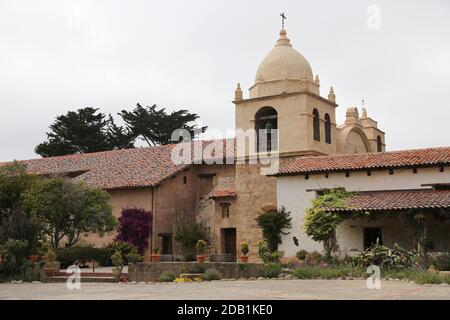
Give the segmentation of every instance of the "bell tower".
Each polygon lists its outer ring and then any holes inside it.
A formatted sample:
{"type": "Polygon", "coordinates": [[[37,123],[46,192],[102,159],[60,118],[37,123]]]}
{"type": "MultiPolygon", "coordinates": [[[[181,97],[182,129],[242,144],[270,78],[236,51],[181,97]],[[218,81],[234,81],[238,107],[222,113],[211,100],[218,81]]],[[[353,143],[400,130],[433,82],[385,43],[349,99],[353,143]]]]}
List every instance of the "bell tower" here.
{"type": "Polygon", "coordinates": [[[259,151],[258,130],[276,129],[278,133],[268,135],[268,149],[272,152],[277,152],[280,157],[285,157],[307,155],[320,155],[337,153],[335,110],[337,106],[333,87],[327,98],[320,96],[320,81],[318,75],[314,77],[311,66],[303,55],[293,48],[285,29],[281,29],[278,39],[274,47],[265,57],[257,69],[254,84],[250,87],[248,99],[244,96],[239,84],[236,90],[234,98],[237,136],[240,140],[239,132],[249,132],[249,130],[257,130],[254,150],[245,150],[245,156],[251,156],[259,151]]]}

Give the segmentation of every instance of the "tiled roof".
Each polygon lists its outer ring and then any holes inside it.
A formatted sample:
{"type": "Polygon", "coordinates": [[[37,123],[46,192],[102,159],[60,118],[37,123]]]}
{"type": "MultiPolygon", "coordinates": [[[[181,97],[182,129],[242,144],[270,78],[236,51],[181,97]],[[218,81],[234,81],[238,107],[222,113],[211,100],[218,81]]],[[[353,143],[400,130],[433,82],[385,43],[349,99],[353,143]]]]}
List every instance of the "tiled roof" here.
{"type": "Polygon", "coordinates": [[[423,190],[411,190],[389,191],[374,191],[360,192],[348,198],[345,202],[345,208],[324,208],[329,211],[373,211],[388,210],[393,211],[397,210],[418,209],[443,208],[450,208],[450,190],[441,190],[425,189],[423,190]]]}
{"type": "Polygon", "coordinates": [[[443,147],[439,148],[434,148],[375,153],[346,154],[325,156],[308,157],[300,158],[288,163],[280,168],[274,175],[289,175],[314,173],[340,171],[373,170],[387,168],[417,167],[450,165],[450,147],[443,147]]]}
{"type": "Polygon", "coordinates": [[[231,198],[235,198],[237,195],[237,193],[235,189],[226,189],[222,190],[217,190],[210,193],[209,196],[212,199],[231,198]]]}
{"type": "MultiPolygon", "coordinates": [[[[20,161],[25,164],[29,173],[43,175],[64,175],[71,176],[76,181],[84,182],[88,185],[105,189],[116,189],[125,188],[148,187],[156,185],[160,182],[192,164],[176,164],[172,162],[171,155],[172,149],[177,145],[166,145],[160,146],[109,151],[63,156],[20,161]]],[[[217,139],[212,141],[202,141],[202,147],[197,150],[193,146],[192,160],[199,159],[200,151],[213,142],[217,142],[217,139]]],[[[234,149],[225,146],[229,144],[234,146],[234,139],[229,139],[222,143],[229,153],[225,156],[234,158],[234,149]]],[[[220,158],[220,156],[206,157],[207,158],[220,158]]],[[[0,162],[0,166],[7,164],[0,162]]]]}

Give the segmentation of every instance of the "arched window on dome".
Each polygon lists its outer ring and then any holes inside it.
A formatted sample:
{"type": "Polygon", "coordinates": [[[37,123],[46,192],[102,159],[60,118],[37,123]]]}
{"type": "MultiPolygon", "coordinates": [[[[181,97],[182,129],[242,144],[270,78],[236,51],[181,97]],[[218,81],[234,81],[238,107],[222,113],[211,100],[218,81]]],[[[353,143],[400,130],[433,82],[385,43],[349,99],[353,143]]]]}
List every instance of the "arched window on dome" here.
{"type": "Polygon", "coordinates": [[[257,148],[258,152],[273,151],[278,149],[278,117],[277,112],[274,108],[270,107],[263,107],[256,113],[255,118],[255,127],[257,138],[257,148]]]}
{"type": "Polygon", "coordinates": [[[320,141],[320,118],[319,113],[317,109],[314,109],[313,112],[313,139],[316,141],[320,141]]]}
{"type": "Polygon", "coordinates": [[[381,152],[383,151],[383,147],[381,137],[379,134],[377,137],[377,152],[381,152]]]}
{"type": "Polygon", "coordinates": [[[324,121],[325,137],[325,142],[329,144],[331,144],[331,122],[330,117],[328,113],[326,113],[324,117],[325,123],[324,121]]]}

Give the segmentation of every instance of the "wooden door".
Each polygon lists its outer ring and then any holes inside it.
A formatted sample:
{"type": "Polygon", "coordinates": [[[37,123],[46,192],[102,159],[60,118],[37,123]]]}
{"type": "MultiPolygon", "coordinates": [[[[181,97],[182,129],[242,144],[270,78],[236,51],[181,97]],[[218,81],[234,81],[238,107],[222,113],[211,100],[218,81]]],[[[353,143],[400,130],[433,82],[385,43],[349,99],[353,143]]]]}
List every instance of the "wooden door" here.
{"type": "Polygon", "coordinates": [[[231,261],[235,262],[237,260],[236,251],[236,229],[234,228],[226,228],[228,229],[224,229],[224,253],[229,254],[230,254],[231,258],[231,261]]]}

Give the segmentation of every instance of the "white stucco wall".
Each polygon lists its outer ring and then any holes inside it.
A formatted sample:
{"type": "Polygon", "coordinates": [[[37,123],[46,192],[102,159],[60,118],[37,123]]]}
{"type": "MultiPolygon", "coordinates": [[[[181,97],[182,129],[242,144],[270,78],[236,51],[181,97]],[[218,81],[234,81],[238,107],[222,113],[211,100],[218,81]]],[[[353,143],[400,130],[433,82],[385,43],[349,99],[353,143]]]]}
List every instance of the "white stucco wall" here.
{"type": "MultiPolygon", "coordinates": [[[[349,191],[403,190],[424,188],[421,184],[438,183],[450,183],[450,168],[446,167],[443,173],[437,168],[419,168],[415,175],[411,169],[401,169],[395,170],[393,175],[390,175],[388,170],[373,171],[369,177],[366,172],[350,172],[350,176],[346,178],[345,173],[330,173],[327,179],[324,174],[316,174],[310,175],[307,181],[303,175],[293,176],[283,176],[277,178],[277,202],[279,207],[284,206],[291,212],[292,222],[292,229],[288,230],[291,234],[283,236],[279,250],[284,251],[286,256],[294,256],[298,250],[303,249],[310,251],[316,250],[320,252],[324,249],[322,244],[312,240],[305,235],[303,226],[306,209],[311,206],[311,202],[316,196],[316,192],[311,190],[342,187],[349,191]],[[299,247],[295,246],[293,239],[294,235],[299,240],[299,247]]],[[[401,219],[386,218],[369,221],[365,219],[356,219],[343,222],[337,229],[337,236],[341,254],[350,253],[363,249],[363,227],[383,227],[383,242],[390,247],[394,241],[405,247],[409,241],[408,236],[403,232],[405,228],[404,223],[401,219]]],[[[431,221],[430,229],[440,229],[450,230],[449,221],[444,225],[431,221]]],[[[444,236],[443,240],[450,241],[450,235],[444,236]]]]}

